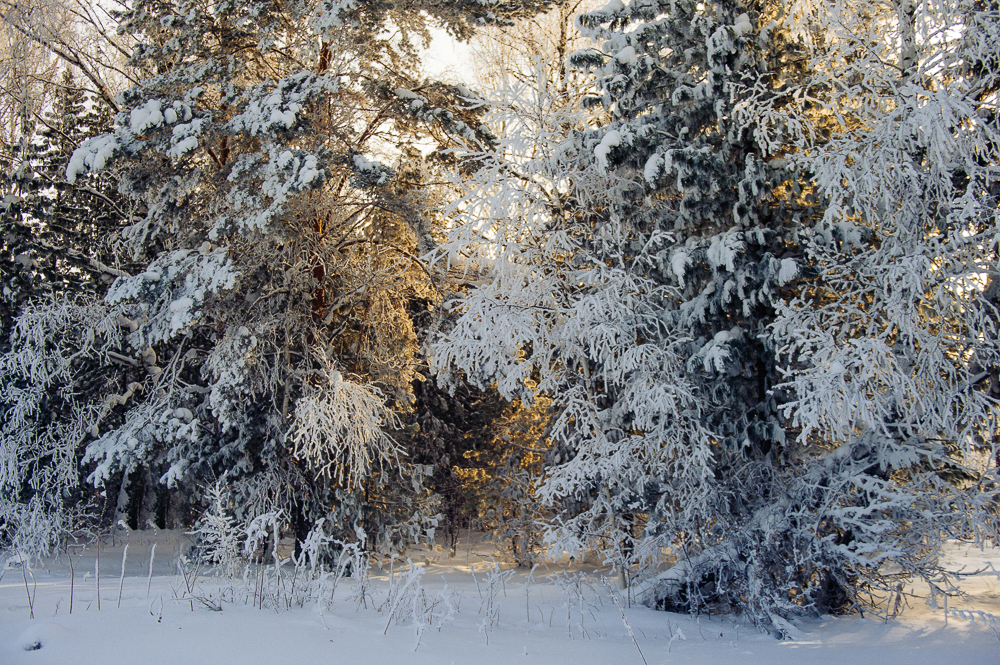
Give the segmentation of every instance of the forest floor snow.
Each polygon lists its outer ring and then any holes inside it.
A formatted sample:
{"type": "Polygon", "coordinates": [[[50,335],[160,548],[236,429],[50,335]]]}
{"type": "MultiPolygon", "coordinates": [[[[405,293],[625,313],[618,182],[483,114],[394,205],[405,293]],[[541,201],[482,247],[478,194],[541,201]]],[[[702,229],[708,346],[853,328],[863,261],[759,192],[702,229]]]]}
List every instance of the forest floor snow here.
{"type": "MultiPolygon", "coordinates": [[[[229,585],[211,577],[184,580],[175,562],[191,545],[185,533],[164,531],[120,533],[103,545],[100,557],[100,611],[96,603],[95,549],[76,550],[71,575],[66,555],[34,565],[29,572],[9,563],[0,581],[0,664],[49,663],[64,665],[271,663],[513,664],[519,663],[640,665],[644,664],[755,665],[873,663],[880,665],[1000,665],[1000,548],[981,550],[956,543],[948,553],[952,566],[974,573],[963,583],[970,596],[951,600],[947,619],[940,601],[936,610],[921,599],[920,585],[910,585],[910,601],[899,618],[891,622],[857,616],[801,620],[791,630],[794,639],[781,641],[750,626],[740,616],[691,616],[654,611],[634,604],[620,611],[595,566],[554,564],[490,575],[491,546],[461,541],[454,557],[436,548],[411,551],[410,558],[422,574],[409,576],[407,564],[395,561],[392,570],[373,567],[362,603],[356,580],[344,577],[335,589],[316,589],[299,608],[297,600],[305,598],[301,584],[297,597],[287,574],[277,598],[290,608],[254,607],[258,579],[229,585]],[[128,543],[124,578],[121,574],[122,551],[128,543]],[[149,576],[150,550],[156,544],[152,572],[149,576]],[[220,612],[210,609],[224,595],[220,612]]],[[[610,586],[620,594],[614,577],[610,586]]]]}

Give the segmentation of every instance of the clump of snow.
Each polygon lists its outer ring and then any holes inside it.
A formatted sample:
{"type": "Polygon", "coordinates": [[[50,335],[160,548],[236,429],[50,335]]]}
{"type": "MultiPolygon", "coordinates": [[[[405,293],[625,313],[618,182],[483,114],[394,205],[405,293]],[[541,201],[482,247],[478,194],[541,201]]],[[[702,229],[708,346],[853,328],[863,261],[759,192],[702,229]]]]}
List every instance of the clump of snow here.
{"type": "Polygon", "coordinates": [[[701,359],[703,368],[707,372],[716,371],[721,373],[727,370],[726,363],[731,357],[731,350],[728,344],[733,341],[738,340],[742,335],[742,329],[737,326],[729,330],[724,330],[716,333],[713,339],[704,344],[695,357],[701,359]]]}
{"type": "Polygon", "coordinates": [[[707,257],[709,262],[710,267],[714,270],[724,267],[730,272],[735,272],[735,260],[738,253],[744,250],[745,246],[742,240],[740,232],[728,232],[721,236],[717,236],[713,238],[707,253],[707,257]]]}
{"type": "Polygon", "coordinates": [[[594,149],[594,154],[601,167],[606,170],[608,166],[607,158],[612,148],[617,147],[621,142],[621,135],[618,130],[612,129],[605,134],[601,141],[594,149]]]}
{"type": "Polygon", "coordinates": [[[353,162],[357,170],[363,172],[368,172],[376,184],[384,184],[389,177],[391,172],[384,166],[375,160],[371,160],[360,154],[353,155],[353,162]]]}
{"type": "Polygon", "coordinates": [[[304,156],[301,166],[298,171],[298,177],[296,183],[297,188],[303,189],[314,182],[319,177],[320,173],[315,155],[308,154],[304,156]]]}
{"type": "Polygon", "coordinates": [[[205,123],[205,119],[199,118],[186,123],[175,125],[172,131],[171,148],[166,152],[167,156],[174,158],[178,158],[197,148],[199,144],[197,136],[201,131],[205,123]]]}
{"type": "Polygon", "coordinates": [[[672,151],[667,150],[664,154],[654,153],[648,158],[644,168],[644,179],[651,185],[656,185],[657,181],[665,174],[671,170],[673,166],[673,156],[672,151]]]}
{"type": "Polygon", "coordinates": [[[628,46],[619,51],[615,56],[615,60],[622,65],[637,65],[637,57],[636,52],[633,46],[628,46]]]}
{"type": "Polygon", "coordinates": [[[706,43],[707,49],[707,59],[709,63],[714,65],[720,61],[723,57],[734,51],[734,46],[730,31],[723,26],[716,30],[709,38],[706,43]]]}
{"type": "Polygon", "coordinates": [[[54,642],[67,640],[70,636],[70,632],[63,626],[51,622],[31,623],[15,640],[15,645],[22,651],[36,651],[50,645],[54,642]]]}
{"type": "Polygon", "coordinates": [[[190,410],[186,408],[181,407],[173,410],[173,416],[179,419],[183,420],[187,423],[190,423],[194,418],[193,414],[190,410]]]}
{"type": "Polygon", "coordinates": [[[789,258],[781,259],[780,267],[778,273],[778,281],[780,285],[784,285],[794,279],[798,274],[798,266],[794,259],[789,258]]]}
{"type": "Polygon", "coordinates": [[[686,99],[695,100],[695,101],[705,99],[709,93],[709,86],[707,80],[692,86],[686,85],[678,85],[673,92],[671,96],[672,104],[679,105],[686,99]]]}
{"type": "Polygon", "coordinates": [[[376,161],[368,159],[362,155],[357,154],[352,158],[356,168],[360,170],[375,170],[379,165],[376,161]]]}
{"type": "Polygon", "coordinates": [[[137,135],[143,134],[148,130],[163,124],[165,119],[161,109],[162,107],[160,100],[153,99],[147,101],[145,105],[131,110],[130,117],[130,128],[133,133],[137,135]]]}
{"type": "Polygon", "coordinates": [[[663,161],[662,155],[655,153],[648,158],[644,168],[644,179],[650,184],[654,184],[662,171],[663,161]]]}
{"type": "Polygon", "coordinates": [[[678,250],[671,256],[671,269],[681,285],[684,285],[685,270],[689,262],[689,257],[684,251],[678,250]]]}
{"type": "Polygon", "coordinates": [[[737,36],[742,36],[749,33],[754,29],[747,13],[741,13],[736,19],[733,29],[737,36]]]}
{"type": "Polygon", "coordinates": [[[462,98],[472,100],[480,100],[482,97],[465,86],[461,84],[457,84],[455,87],[458,93],[462,98]]]}
{"type": "Polygon", "coordinates": [[[401,99],[411,100],[411,108],[416,110],[421,108],[427,104],[427,99],[424,97],[406,89],[399,88],[394,90],[395,95],[401,99]]]}
{"type": "Polygon", "coordinates": [[[79,174],[89,171],[95,172],[102,170],[120,146],[116,136],[108,134],[88,139],[78,148],[73,153],[66,168],[66,178],[70,185],[74,183],[79,174]]]}
{"type": "Polygon", "coordinates": [[[289,192],[301,191],[314,182],[320,174],[316,157],[310,153],[299,151],[285,150],[272,157],[266,170],[267,176],[262,186],[262,192],[279,204],[284,202],[289,192]]]}
{"type": "Polygon", "coordinates": [[[189,297],[182,297],[172,302],[169,307],[169,312],[171,313],[170,332],[175,332],[184,328],[192,322],[193,316],[191,310],[195,304],[194,298],[189,297]]]}
{"type": "Polygon", "coordinates": [[[287,108],[283,110],[277,108],[271,109],[270,122],[274,125],[283,125],[286,129],[294,126],[297,114],[301,109],[301,105],[294,103],[290,103],[287,108]]]}

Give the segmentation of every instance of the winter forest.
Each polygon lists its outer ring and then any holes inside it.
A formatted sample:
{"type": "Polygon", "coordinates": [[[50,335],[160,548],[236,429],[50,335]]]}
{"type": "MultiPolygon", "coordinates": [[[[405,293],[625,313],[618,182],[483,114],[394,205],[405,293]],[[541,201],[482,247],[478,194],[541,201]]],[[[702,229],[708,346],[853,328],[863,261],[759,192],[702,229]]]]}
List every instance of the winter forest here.
{"type": "MultiPolygon", "coordinates": [[[[7,594],[31,605],[31,572],[141,533],[183,533],[192,545],[169,564],[187,585],[172,597],[207,613],[240,602],[264,608],[318,603],[352,584],[365,609],[369,569],[390,562],[381,622],[401,619],[440,630],[446,598],[418,603],[416,552],[468,559],[473,543],[493,548],[476,602],[488,645],[505,574],[586,561],[619,629],[628,628],[627,658],[656,630],[674,646],[677,617],[729,616],[757,634],[794,638],[798,622],[834,615],[894,617],[916,584],[949,602],[970,572],[950,566],[946,553],[962,544],[988,554],[1000,539],[1000,11],[996,0],[610,0],[189,0],[0,0],[0,396],[0,541],[7,594]],[[450,71],[432,73],[425,64],[432,49],[455,49],[450,71]],[[229,582],[198,595],[197,573],[229,582]],[[641,637],[628,623],[637,607],[649,608],[641,637]]],[[[127,548],[104,564],[108,594],[125,590],[127,548]]],[[[579,575],[579,628],[566,599],[566,626],[587,634],[579,575]]],[[[1000,636],[1000,608],[976,615],[1000,636]]],[[[536,621],[525,580],[520,621],[536,621]]]]}

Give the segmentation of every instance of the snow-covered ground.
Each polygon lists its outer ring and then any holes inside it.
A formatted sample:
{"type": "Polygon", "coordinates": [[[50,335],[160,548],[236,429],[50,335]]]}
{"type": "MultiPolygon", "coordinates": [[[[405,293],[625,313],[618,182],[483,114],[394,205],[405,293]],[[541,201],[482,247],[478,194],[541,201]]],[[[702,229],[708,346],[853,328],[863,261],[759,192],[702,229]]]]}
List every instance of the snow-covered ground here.
{"type": "MultiPolygon", "coordinates": [[[[476,664],[542,663],[642,665],[673,663],[771,665],[844,663],[997,665],[1000,661],[1000,634],[988,625],[933,609],[914,597],[899,620],[887,623],[867,617],[825,618],[799,622],[792,640],[780,641],[745,624],[740,617],[690,617],[622,604],[634,641],[598,570],[585,566],[547,566],[490,574],[489,545],[462,542],[454,557],[436,549],[410,552],[422,575],[408,574],[406,563],[371,569],[369,586],[361,602],[356,579],[344,578],[335,589],[313,585],[307,601],[300,580],[294,588],[288,566],[276,599],[291,609],[255,608],[262,579],[230,585],[203,576],[185,581],[173,562],[191,545],[184,533],[127,533],[128,551],[123,584],[120,574],[123,546],[121,532],[103,546],[100,558],[100,611],[96,603],[95,550],[77,551],[73,559],[73,609],[70,615],[71,576],[66,556],[38,565],[24,576],[20,567],[7,568],[0,582],[0,664],[49,663],[72,665],[128,663],[391,663],[476,664]],[[33,594],[33,620],[24,582],[33,594]],[[209,609],[225,593],[220,612],[209,609]],[[154,542],[153,575],[149,576],[150,551],[154,542]]],[[[950,601],[949,610],[976,610],[1000,616],[1000,551],[955,546],[949,554],[955,564],[980,573],[967,578],[970,599],[950,601]]],[[[918,585],[911,586],[914,595],[926,595],[918,585]]]]}

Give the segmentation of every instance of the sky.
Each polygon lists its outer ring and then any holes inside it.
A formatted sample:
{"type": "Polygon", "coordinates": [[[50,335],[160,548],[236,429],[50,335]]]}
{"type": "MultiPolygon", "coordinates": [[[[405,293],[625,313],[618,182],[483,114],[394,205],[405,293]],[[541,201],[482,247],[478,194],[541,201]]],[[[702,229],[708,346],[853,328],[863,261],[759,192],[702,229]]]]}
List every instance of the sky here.
{"type": "Polygon", "coordinates": [[[463,82],[467,83],[471,78],[471,72],[472,50],[469,44],[457,42],[444,31],[439,29],[432,29],[433,40],[430,46],[423,54],[424,66],[427,77],[453,83],[463,82]]]}

